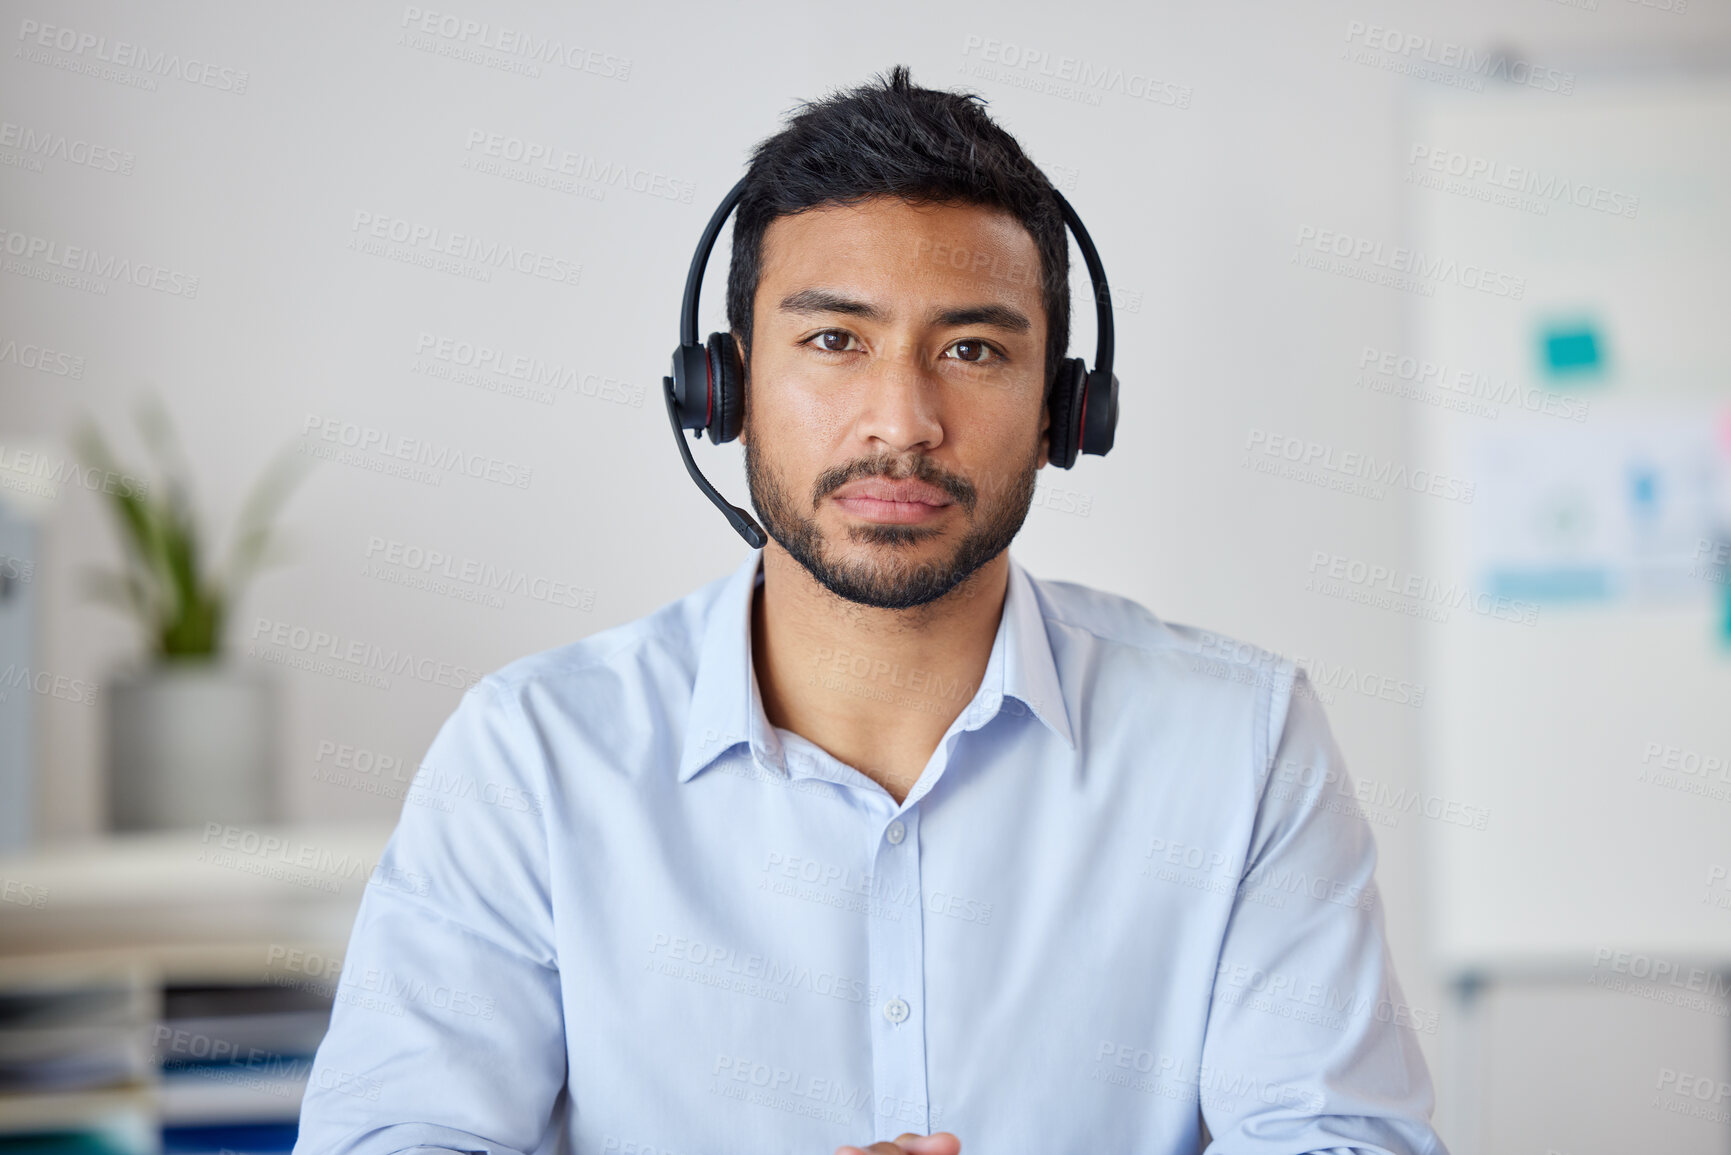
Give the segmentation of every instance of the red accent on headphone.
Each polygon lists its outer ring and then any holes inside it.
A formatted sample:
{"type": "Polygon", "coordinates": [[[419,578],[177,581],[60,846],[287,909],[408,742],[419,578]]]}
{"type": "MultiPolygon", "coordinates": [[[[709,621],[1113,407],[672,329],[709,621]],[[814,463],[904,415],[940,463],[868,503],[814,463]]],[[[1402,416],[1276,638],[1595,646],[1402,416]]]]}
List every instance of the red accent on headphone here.
{"type": "Polygon", "coordinates": [[[1082,432],[1085,428],[1085,419],[1088,395],[1087,380],[1085,375],[1083,382],[1084,401],[1078,423],[1078,432],[1076,442],[1077,450],[1080,454],[1082,442],[1082,432]]]}

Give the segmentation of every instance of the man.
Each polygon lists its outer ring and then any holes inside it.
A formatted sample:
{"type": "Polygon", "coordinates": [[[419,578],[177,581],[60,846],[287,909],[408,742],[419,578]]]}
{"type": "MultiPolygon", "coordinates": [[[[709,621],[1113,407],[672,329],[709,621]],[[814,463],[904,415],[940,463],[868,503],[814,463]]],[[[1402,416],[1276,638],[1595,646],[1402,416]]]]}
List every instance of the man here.
{"type": "Polygon", "coordinates": [[[1329,796],[1349,780],[1305,674],[1277,655],[1161,620],[1126,597],[1031,576],[1007,554],[1048,456],[1048,389],[1068,341],[1067,239],[1049,184],[973,98],[914,87],[901,67],[886,79],[805,107],[755,152],[735,226],[727,311],[750,385],[742,435],[751,495],[771,542],[732,573],[641,619],[506,665],[468,694],[434,738],[421,775],[475,783],[456,806],[406,805],[384,862],[426,885],[368,888],[303,1109],[300,1153],[555,1151],[704,1155],[1080,1152],[1437,1153],[1430,1083],[1385,945],[1368,824],[1329,796]]]}

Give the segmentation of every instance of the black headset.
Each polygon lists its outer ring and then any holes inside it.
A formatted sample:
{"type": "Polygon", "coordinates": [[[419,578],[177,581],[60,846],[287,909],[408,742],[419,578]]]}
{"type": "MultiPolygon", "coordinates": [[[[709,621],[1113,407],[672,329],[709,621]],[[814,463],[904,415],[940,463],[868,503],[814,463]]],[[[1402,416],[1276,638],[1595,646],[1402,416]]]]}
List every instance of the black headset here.
{"type": "MultiPolygon", "coordinates": [[[[699,471],[681,431],[694,429],[699,440],[706,430],[715,444],[733,440],[740,432],[744,410],[744,365],[730,332],[711,333],[706,344],[698,344],[698,301],[703,274],[722,225],[739,200],[748,178],[742,178],[728,193],[705,227],[693,258],[684,291],[680,322],[680,344],[672,358],[673,376],[662,379],[669,418],[689,476],[751,546],[760,550],[769,540],[765,532],[747,512],[727,502],[699,471]]],[[[1097,346],[1094,369],[1089,370],[1081,358],[1064,358],[1049,396],[1048,461],[1061,468],[1071,469],[1079,453],[1103,455],[1112,448],[1118,416],[1118,380],[1113,372],[1114,332],[1109,288],[1100,258],[1083,224],[1066,199],[1053,188],[1053,194],[1088,266],[1097,309],[1097,346]]]]}

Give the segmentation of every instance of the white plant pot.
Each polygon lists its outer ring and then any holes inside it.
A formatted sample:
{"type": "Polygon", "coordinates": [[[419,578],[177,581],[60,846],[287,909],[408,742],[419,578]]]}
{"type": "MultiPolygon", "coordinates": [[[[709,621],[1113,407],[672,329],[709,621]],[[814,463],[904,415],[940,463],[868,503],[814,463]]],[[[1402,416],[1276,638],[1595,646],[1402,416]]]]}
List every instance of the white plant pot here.
{"type": "Polygon", "coordinates": [[[192,661],[157,663],[113,677],[107,690],[109,827],[118,831],[194,827],[210,822],[241,824],[266,822],[274,818],[273,755],[277,728],[275,683],[266,672],[219,661],[192,661]]]}

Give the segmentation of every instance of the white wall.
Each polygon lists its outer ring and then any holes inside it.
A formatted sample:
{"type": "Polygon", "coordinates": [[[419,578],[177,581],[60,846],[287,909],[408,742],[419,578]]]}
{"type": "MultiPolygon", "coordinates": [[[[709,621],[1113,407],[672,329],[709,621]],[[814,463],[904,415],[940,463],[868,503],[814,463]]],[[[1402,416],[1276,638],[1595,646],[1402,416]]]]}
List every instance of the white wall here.
{"type": "MultiPolygon", "coordinates": [[[[418,6],[576,43],[599,54],[595,72],[551,66],[526,76],[406,42],[408,5],[180,6],[169,12],[84,3],[14,5],[7,22],[0,120],[125,153],[128,173],[53,160],[0,167],[1,228],[198,276],[196,298],[113,282],[100,294],[7,271],[0,279],[0,340],[47,345],[84,359],[80,380],[0,362],[0,438],[59,437],[88,410],[134,459],[142,459],[125,412],[145,385],[165,394],[193,456],[204,510],[223,527],[261,462],[316,414],[531,467],[527,489],[451,475],[436,486],[324,461],[287,512],[294,562],[261,578],[237,611],[232,641],[240,652],[262,618],[481,670],[644,614],[732,567],[745,547],[683,475],[659,399],[691,245],[713,205],[791,104],[905,61],[921,84],[973,87],[1068,193],[1099,243],[1118,295],[1122,418],[1115,451],[1041,480],[1091,497],[1088,517],[1037,507],[1014,549],[1037,575],[1085,581],[1136,597],[1160,615],[1389,678],[1415,680],[1417,623],[1304,590],[1313,550],[1402,564],[1411,551],[1412,494],[1370,501],[1244,469],[1246,439],[1255,428],[1399,458],[1409,445],[1407,403],[1352,387],[1361,348],[1404,348],[1404,295],[1290,263],[1303,225],[1397,240],[1405,227],[1403,95],[1414,81],[1342,56],[1354,20],[1481,48],[1497,45],[1580,76],[1627,59],[1661,70],[1727,54],[1731,5],[1692,0],[1682,14],[1631,0],[1251,4],[919,4],[895,0],[870,6],[761,3],[749,8],[525,4],[418,6]],[[397,218],[582,264],[576,286],[500,268],[487,283],[350,249],[357,212],[397,218]],[[594,591],[591,611],[509,595],[499,609],[362,575],[372,539],[390,539],[594,591]],[[550,405],[423,374],[421,334],[483,344],[621,382],[642,394],[641,408],[570,391],[550,405]],[[472,131],[542,142],[692,190],[689,203],[615,186],[596,199],[468,169],[472,131]],[[972,73],[991,40],[1181,87],[1187,108],[1110,93],[1094,104],[972,73]],[[94,52],[31,47],[29,20],[217,65],[210,85],[103,66],[94,52]]],[[[1662,1137],[1665,1150],[1724,1150],[1731,1129],[1653,1111],[1646,1061],[1619,1067],[1596,1057],[1610,1043],[1723,1067],[1725,1019],[1568,992],[1492,999],[1499,1076],[1486,1108],[1487,1151],[1633,1150],[1623,1137],[1662,1137]]],[[[274,665],[286,695],[281,788],[292,816],[392,815],[399,803],[314,780],[318,744],[343,742],[415,762],[459,691],[399,675],[386,690],[274,665]]],[[[42,835],[53,838],[101,829],[101,711],[45,700],[42,835]]],[[[1419,710],[1341,688],[1327,708],[1354,773],[1397,786],[1417,784],[1419,710]]],[[[1425,955],[1419,818],[1377,830],[1393,947],[1413,1004],[1446,1007],[1425,955]]],[[[80,602],[58,577],[47,587],[44,668],[101,679],[138,648],[128,622],[80,602]]],[[[72,489],[53,502],[48,569],[60,575],[119,555],[96,495],[72,489]]],[[[737,448],[694,447],[712,477],[744,505],[737,448]]],[[[1423,1039],[1450,1110],[1452,1016],[1423,1039]]],[[[712,276],[704,330],[720,326],[720,275],[712,276]]],[[[1081,316],[1074,348],[1091,351],[1092,321],[1081,316]]]]}

